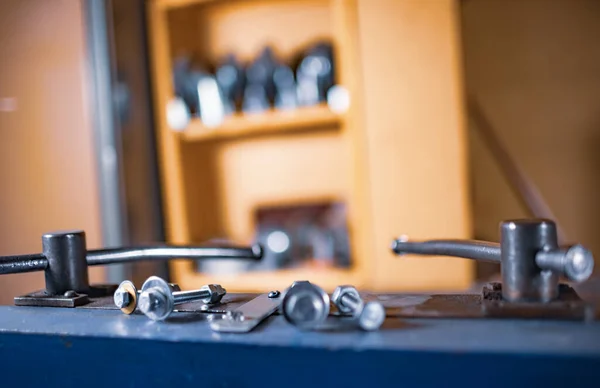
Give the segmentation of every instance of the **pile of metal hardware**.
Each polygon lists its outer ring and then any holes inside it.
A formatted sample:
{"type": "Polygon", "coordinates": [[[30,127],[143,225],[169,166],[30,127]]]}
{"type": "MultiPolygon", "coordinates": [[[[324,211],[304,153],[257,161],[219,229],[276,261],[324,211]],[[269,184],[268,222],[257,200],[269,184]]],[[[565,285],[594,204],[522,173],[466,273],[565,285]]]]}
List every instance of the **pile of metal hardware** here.
{"type": "Polygon", "coordinates": [[[219,284],[206,285],[197,290],[181,291],[177,285],[168,283],[162,278],[152,276],[147,279],[139,290],[128,280],[121,283],[113,295],[114,304],[124,313],[129,315],[138,310],[151,320],[158,321],[166,320],[173,312],[176,306],[191,302],[200,302],[199,311],[213,314],[225,311],[218,319],[210,314],[211,328],[216,331],[227,332],[246,332],[251,330],[266,318],[280,309],[288,322],[302,329],[316,330],[326,327],[326,320],[329,316],[331,301],[340,313],[350,315],[358,328],[368,331],[377,330],[385,319],[385,310],[382,304],[376,301],[364,302],[354,286],[338,286],[331,297],[320,287],[307,281],[298,281],[293,283],[283,296],[280,291],[273,291],[258,296],[234,309],[225,310],[220,306],[227,291],[219,284]]]}
{"type": "Polygon", "coordinates": [[[129,280],[117,285],[89,285],[87,266],[146,260],[187,259],[195,260],[208,258],[260,260],[262,252],[261,246],[241,247],[162,246],[97,250],[86,250],[84,231],[71,231],[47,234],[42,237],[43,253],[0,258],[0,274],[45,271],[46,289],[14,298],[16,306],[66,307],[88,309],[120,310],[124,314],[142,314],[154,321],[169,321],[192,314],[196,319],[208,321],[211,329],[219,332],[248,333],[271,315],[280,314],[291,324],[302,330],[334,330],[342,327],[372,331],[380,329],[386,317],[415,318],[529,318],[589,321],[598,319],[598,310],[595,304],[580,297],[570,285],[560,282],[561,278],[574,283],[586,281],[593,271],[594,261],[592,254],[581,245],[559,246],[555,222],[543,219],[504,221],[500,227],[500,243],[460,240],[434,240],[414,243],[403,237],[393,241],[392,249],[395,254],[442,255],[494,262],[501,265],[501,282],[484,284],[478,292],[459,294],[383,294],[361,293],[353,286],[341,285],[330,295],[317,285],[307,281],[298,281],[282,292],[275,290],[262,294],[228,294],[221,284],[208,284],[196,290],[182,291],[177,285],[155,276],[148,278],[139,289],[129,280]]]}

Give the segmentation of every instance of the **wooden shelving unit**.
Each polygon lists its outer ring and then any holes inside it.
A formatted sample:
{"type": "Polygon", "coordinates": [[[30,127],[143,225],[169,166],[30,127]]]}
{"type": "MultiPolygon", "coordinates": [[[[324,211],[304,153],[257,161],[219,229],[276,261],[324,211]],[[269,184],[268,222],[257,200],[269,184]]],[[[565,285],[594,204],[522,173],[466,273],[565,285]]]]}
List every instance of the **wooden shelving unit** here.
{"type": "Polygon", "coordinates": [[[237,113],[228,118],[219,126],[209,128],[203,125],[200,119],[194,119],[181,134],[183,140],[189,142],[237,139],[254,136],[275,135],[307,130],[320,130],[324,128],[339,127],[341,122],[341,116],[332,112],[325,104],[320,106],[304,107],[288,111],[276,110],[270,110],[263,113],[252,115],[237,113]]]}
{"type": "Polygon", "coordinates": [[[295,280],[309,279],[329,290],[346,283],[374,290],[460,289],[470,285],[473,264],[466,260],[442,258],[396,258],[388,249],[392,237],[405,232],[415,238],[471,238],[466,171],[466,154],[457,33],[457,0],[429,2],[350,0],[150,0],[148,6],[152,73],[167,237],[170,243],[196,243],[223,236],[240,243],[251,243],[255,225],[251,215],[257,207],[335,200],[346,205],[352,255],[350,268],[302,268],[265,272],[230,273],[216,276],[198,272],[190,261],[175,261],[171,267],[173,278],[183,288],[195,288],[206,283],[223,283],[229,291],[267,291],[274,288],[283,289],[295,280]],[[235,114],[216,128],[206,128],[197,118],[182,133],[169,129],[164,108],[173,95],[171,62],[182,53],[192,53],[209,63],[233,51],[243,62],[251,59],[268,43],[280,58],[289,58],[318,40],[332,41],[336,66],[336,82],[349,90],[350,109],[342,115],[336,115],[323,106],[309,107],[290,112],[271,111],[255,116],[235,114]]]}

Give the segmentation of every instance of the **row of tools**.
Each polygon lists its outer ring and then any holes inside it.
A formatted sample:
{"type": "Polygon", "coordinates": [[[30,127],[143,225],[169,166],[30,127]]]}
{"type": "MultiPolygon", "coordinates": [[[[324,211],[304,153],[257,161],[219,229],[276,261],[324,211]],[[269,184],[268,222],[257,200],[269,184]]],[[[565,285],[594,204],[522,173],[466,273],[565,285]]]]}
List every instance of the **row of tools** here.
{"type": "Polygon", "coordinates": [[[327,319],[330,315],[332,305],[337,311],[337,315],[348,317],[354,326],[366,331],[373,331],[379,329],[385,319],[386,314],[383,305],[377,301],[364,301],[355,287],[347,285],[338,286],[330,297],[322,288],[308,281],[295,281],[285,292],[274,291],[259,295],[253,299],[233,309],[223,308],[226,289],[218,284],[208,284],[196,290],[181,291],[178,285],[170,283],[157,276],[151,276],[143,283],[141,290],[137,290],[134,284],[128,280],[121,283],[114,294],[114,303],[124,313],[129,315],[138,310],[153,321],[164,321],[176,310],[175,306],[190,302],[201,302],[200,311],[209,314],[210,326],[213,330],[223,332],[249,332],[265,319],[277,311],[281,313],[287,321],[302,330],[319,330],[327,327],[327,319]]]}
{"type": "Polygon", "coordinates": [[[333,111],[340,113],[347,109],[348,99],[346,90],[335,83],[335,68],[332,45],[328,42],[317,42],[295,58],[290,58],[286,61],[278,57],[272,47],[266,46],[257,57],[248,63],[244,63],[231,53],[215,66],[197,62],[194,57],[186,56],[177,58],[173,64],[173,81],[176,97],[167,105],[167,120],[173,130],[184,130],[190,117],[199,117],[205,126],[210,127],[218,126],[228,116],[237,112],[248,114],[259,114],[271,109],[288,111],[303,107],[327,103],[333,111]]]}

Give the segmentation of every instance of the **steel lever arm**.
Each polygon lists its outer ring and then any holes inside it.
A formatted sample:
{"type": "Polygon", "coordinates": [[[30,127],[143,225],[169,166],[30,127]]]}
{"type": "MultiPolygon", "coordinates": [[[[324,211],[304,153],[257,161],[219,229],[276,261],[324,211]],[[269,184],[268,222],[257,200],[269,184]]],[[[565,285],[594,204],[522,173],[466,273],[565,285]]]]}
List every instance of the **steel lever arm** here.
{"type": "MultiPolygon", "coordinates": [[[[215,258],[222,259],[239,259],[260,260],[262,256],[262,249],[259,244],[251,247],[213,247],[191,246],[166,246],[140,247],[88,250],[86,256],[87,265],[103,265],[148,260],[191,259],[195,260],[215,258]]],[[[7,274],[40,271],[47,269],[49,263],[47,257],[41,254],[8,256],[0,257],[0,274],[7,274]]]]}
{"type": "Polygon", "coordinates": [[[399,255],[405,254],[436,255],[451,256],[498,263],[501,262],[501,254],[500,244],[496,243],[472,240],[433,240],[421,242],[412,242],[408,241],[404,238],[399,238],[392,243],[392,250],[399,255]]]}
{"type": "Polygon", "coordinates": [[[579,282],[585,281],[591,276],[594,266],[594,259],[590,251],[580,245],[558,247],[556,224],[547,219],[508,220],[500,224],[500,244],[489,242],[462,240],[434,240],[422,242],[410,242],[405,238],[396,239],[392,245],[393,252],[399,255],[410,253],[415,254],[452,256],[494,262],[501,264],[503,284],[503,297],[509,301],[536,301],[547,302],[558,297],[558,277],[563,276],[572,281],[579,282]]]}
{"type": "Polygon", "coordinates": [[[147,260],[164,260],[181,258],[198,260],[211,258],[260,260],[262,256],[262,248],[258,245],[243,248],[229,247],[199,246],[161,246],[87,250],[86,245],[85,232],[78,230],[49,233],[42,236],[42,244],[43,252],[40,254],[0,257],[0,275],[5,274],[38,271],[44,270],[46,287],[44,291],[45,295],[53,296],[62,295],[66,292],[71,291],[86,294],[90,289],[88,271],[88,265],[102,265],[147,260]]]}

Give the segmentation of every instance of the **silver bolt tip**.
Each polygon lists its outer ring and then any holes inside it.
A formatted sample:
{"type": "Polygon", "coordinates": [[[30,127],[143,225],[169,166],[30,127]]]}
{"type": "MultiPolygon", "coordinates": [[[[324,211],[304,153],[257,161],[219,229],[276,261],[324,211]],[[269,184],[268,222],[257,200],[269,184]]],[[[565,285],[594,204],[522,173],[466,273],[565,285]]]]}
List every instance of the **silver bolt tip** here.
{"type": "Polygon", "coordinates": [[[122,289],[117,289],[113,296],[115,305],[119,308],[124,308],[128,306],[131,302],[131,298],[129,293],[126,291],[122,289]]]}
{"type": "Polygon", "coordinates": [[[592,274],[594,267],[594,259],[592,253],[584,247],[580,245],[574,245],[567,251],[566,256],[565,275],[571,280],[577,282],[582,282],[588,279],[592,274]]]}
{"type": "Polygon", "coordinates": [[[225,294],[226,296],[226,290],[219,284],[209,284],[201,287],[201,290],[208,291],[209,296],[200,300],[207,304],[212,304],[219,303],[222,299],[225,294]]]}
{"type": "Polygon", "coordinates": [[[370,331],[377,330],[381,326],[385,319],[386,314],[383,306],[381,303],[372,301],[365,304],[365,305],[359,318],[359,325],[363,330],[370,331]]]}
{"type": "Polygon", "coordinates": [[[157,288],[152,288],[140,293],[138,304],[140,310],[149,318],[156,321],[166,319],[172,311],[172,307],[167,296],[157,288]]]}

